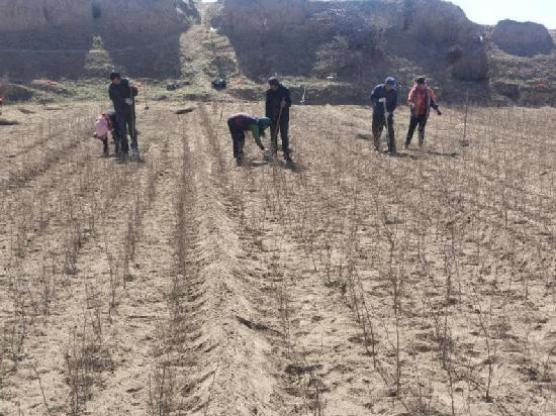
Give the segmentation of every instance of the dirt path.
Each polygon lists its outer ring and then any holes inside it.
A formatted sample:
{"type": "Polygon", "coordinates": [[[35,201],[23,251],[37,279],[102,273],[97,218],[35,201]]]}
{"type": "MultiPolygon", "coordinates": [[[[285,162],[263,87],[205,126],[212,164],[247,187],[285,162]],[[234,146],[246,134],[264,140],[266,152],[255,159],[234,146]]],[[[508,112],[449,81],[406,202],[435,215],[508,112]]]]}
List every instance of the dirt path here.
{"type": "Polygon", "coordinates": [[[191,300],[191,312],[196,318],[193,324],[198,333],[191,341],[188,351],[195,357],[191,373],[196,375],[191,382],[195,387],[193,397],[188,400],[191,414],[221,414],[232,407],[235,414],[274,414],[271,404],[275,388],[271,341],[277,332],[266,326],[267,316],[258,309],[258,304],[264,304],[266,297],[257,283],[260,272],[255,270],[258,265],[249,258],[249,242],[242,239],[244,214],[242,204],[230,179],[229,165],[220,147],[221,141],[207,123],[207,109],[201,105],[195,115],[194,124],[187,133],[185,143],[190,153],[184,160],[188,161],[187,177],[191,179],[195,198],[186,208],[185,215],[192,217],[195,224],[196,232],[193,242],[190,238],[185,242],[189,247],[186,256],[189,269],[194,268],[185,277],[198,295],[191,300]]]}

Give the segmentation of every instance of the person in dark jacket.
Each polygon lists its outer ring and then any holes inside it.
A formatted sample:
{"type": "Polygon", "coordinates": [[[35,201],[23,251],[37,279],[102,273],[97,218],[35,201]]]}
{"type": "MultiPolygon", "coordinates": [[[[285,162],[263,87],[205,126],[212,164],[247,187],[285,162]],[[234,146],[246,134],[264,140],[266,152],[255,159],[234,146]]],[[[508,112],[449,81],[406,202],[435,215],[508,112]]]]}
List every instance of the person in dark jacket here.
{"type": "Polygon", "coordinates": [[[392,77],[388,77],[383,84],[377,85],[372,92],[371,97],[371,101],[373,109],[373,114],[372,129],[374,145],[377,151],[381,151],[380,140],[384,127],[387,126],[388,134],[388,152],[392,154],[396,154],[396,148],[394,126],[394,111],[396,110],[398,101],[397,84],[396,80],[392,77]]]}
{"type": "Polygon", "coordinates": [[[283,156],[286,161],[290,161],[289,146],[289,110],[292,104],[290,92],[285,86],[283,86],[277,78],[273,77],[268,80],[269,88],[266,92],[266,117],[272,121],[271,128],[271,134],[272,152],[275,157],[277,150],[277,140],[278,132],[280,132],[282,142],[283,156]]]}
{"type": "Polygon", "coordinates": [[[418,126],[419,136],[419,146],[422,147],[425,139],[425,130],[428,119],[430,115],[430,109],[433,108],[439,116],[442,114],[436,101],[437,101],[436,95],[433,89],[429,87],[425,77],[420,77],[415,80],[415,84],[411,90],[408,97],[408,103],[410,107],[411,115],[408,133],[405,144],[405,148],[407,149],[411,143],[415,130],[418,126]]]}
{"type": "Polygon", "coordinates": [[[125,160],[128,156],[129,148],[127,135],[129,134],[131,138],[131,143],[132,155],[134,159],[139,159],[139,154],[136,125],[135,106],[135,98],[138,94],[137,88],[130,85],[129,79],[122,79],[120,74],[113,71],[110,75],[111,83],[109,87],[109,96],[113,104],[116,115],[116,125],[117,135],[119,142],[118,148],[119,152],[118,156],[121,160],[125,160]]]}
{"type": "Polygon", "coordinates": [[[227,122],[233,142],[233,155],[238,165],[242,164],[244,155],[243,150],[245,139],[245,132],[250,130],[258,147],[263,151],[265,150],[264,146],[261,141],[261,136],[265,136],[265,131],[271,124],[271,120],[266,117],[259,118],[245,113],[238,113],[230,116],[227,122]]]}

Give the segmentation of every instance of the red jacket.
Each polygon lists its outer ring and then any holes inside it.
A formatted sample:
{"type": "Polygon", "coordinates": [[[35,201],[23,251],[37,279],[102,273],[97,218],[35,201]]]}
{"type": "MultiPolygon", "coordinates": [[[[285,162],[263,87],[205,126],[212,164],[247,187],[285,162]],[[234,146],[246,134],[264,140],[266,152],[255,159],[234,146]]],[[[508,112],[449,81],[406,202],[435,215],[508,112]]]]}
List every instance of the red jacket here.
{"type": "Polygon", "coordinates": [[[408,102],[412,110],[412,115],[417,117],[422,116],[429,116],[431,107],[437,110],[439,106],[435,103],[437,98],[435,93],[431,88],[427,86],[421,87],[416,84],[411,90],[408,97],[408,102]]]}

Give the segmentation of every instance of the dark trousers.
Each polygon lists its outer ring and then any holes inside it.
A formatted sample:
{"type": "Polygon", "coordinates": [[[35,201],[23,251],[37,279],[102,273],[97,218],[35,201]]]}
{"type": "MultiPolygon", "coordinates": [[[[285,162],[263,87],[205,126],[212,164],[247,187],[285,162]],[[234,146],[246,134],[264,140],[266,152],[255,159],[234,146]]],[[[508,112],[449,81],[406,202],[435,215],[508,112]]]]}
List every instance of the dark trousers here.
{"type": "Polygon", "coordinates": [[[119,113],[116,115],[117,127],[117,138],[119,142],[118,149],[122,154],[127,154],[129,150],[128,139],[128,132],[131,139],[131,150],[138,151],[137,132],[135,126],[135,116],[133,112],[127,113],[119,113]]]}
{"type": "Polygon", "coordinates": [[[416,116],[412,115],[410,121],[408,133],[406,140],[406,147],[411,143],[415,130],[418,125],[419,137],[419,145],[423,145],[425,137],[425,130],[428,119],[427,115],[416,116]]]}
{"type": "MultiPolygon", "coordinates": [[[[116,129],[112,130],[112,139],[113,139],[115,155],[119,155],[119,149],[120,141],[118,137],[116,129]]],[[[106,137],[105,137],[101,139],[103,146],[103,153],[105,156],[109,156],[109,140],[107,135],[106,137]]]]}
{"type": "Polygon", "coordinates": [[[233,157],[239,160],[243,158],[243,149],[245,141],[245,135],[244,131],[240,128],[236,126],[233,120],[229,120],[228,125],[232,139],[233,143],[233,157]]]}
{"type": "Polygon", "coordinates": [[[394,129],[394,122],[393,117],[389,117],[387,121],[386,120],[384,114],[377,113],[373,113],[372,131],[375,148],[380,151],[380,139],[384,128],[387,123],[388,137],[388,150],[391,154],[396,152],[395,134],[394,129]]]}
{"type": "Polygon", "coordinates": [[[277,141],[279,132],[281,137],[283,154],[285,159],[289,159],[289,117],[282,116],[278,125],[278,117],[272,119],[271,130],[271,134],[272,152],[276,153],[278,146],[277,141]]]}
{"type": "Polygon", "coordinates": [[[108,136],[106,136],[101,139],[103,146],[103,152],[104,156],[109,156],[109,149],[108,140],[108,136]]]}

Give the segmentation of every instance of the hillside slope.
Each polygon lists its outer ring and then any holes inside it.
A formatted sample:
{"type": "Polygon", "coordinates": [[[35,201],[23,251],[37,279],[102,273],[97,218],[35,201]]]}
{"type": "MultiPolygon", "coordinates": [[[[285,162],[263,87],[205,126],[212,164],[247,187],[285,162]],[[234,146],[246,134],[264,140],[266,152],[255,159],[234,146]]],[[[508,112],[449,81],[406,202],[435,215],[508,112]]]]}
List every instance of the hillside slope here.
{"type": "Polygon", "coordinates": [[[204,97],[220,95],[210,91],[210,81],[216,77],[228,78],[231,96],[246,99],[259,99],[268,76],[277,75],[287,81],[297,103],[304,97],[306,103],[367,104],[370,87],[392,74],[400,81],[402,95],[406,94],[415,76],[422,74],[428,76],[443,102],[462,102],[468,98],[476,102],[501,104],[536,105],[556,104],[556,76],[552,70],[556,61],[553,34],[541,25],[504,21],[493,27],[478,25],[469,20],[459,7],[443,0],[377,0],[355,1],[263,0],[223,0],[217,3],[197,3],[191,0],[30,0],[26,1],[0,0],[0,74],[14,80],[30,81],[36,78],[77,79],[105,78],[109,69],[118,68],[133,77],[178,80],[177,84],[187,86],[186,97],[204,97]]]}
{"type": "Polygon", "coordinates": [[[516,103],[522,105],[556,105],[556,74],[553,69],[556,65],[556,54],[555,45],[556,33],[550,32],[542,26],[529,23],[502,22],[496,27],[487,29],[486,35],[490,69],[491,91],[494,98],[503,103],[516,103]]]}
{"type": "Polygon", "coordinates": [[[187,0],[26,0],[0,0],[0,74],[16,79],[30,79],[38,77],[61,78],[76,78],[85,75],[86,60],[95,38],[99,40],[108,53],[114,66],[133,75],[149,77],[174,76],[179,73],[180,57],[179,37],[197,16],[195,4],[187,0]]]}
{"type": "Polygon", "coordinates": [[[213,24],[229,37],[237,52],[240,66],[244,73],[252,79],[261,80],[274,73],[284,76],[301,76],[328,79],[358,85],[365,93],[374,83],[393,73],[407,86],[416,74],[426,73],[442,85],[446,96],[456,97],[463,82],[479,88],[488,80],[488,62],[485,48],[480,39],[482,28],[468,20],[462,10],[447,2],[436,0],[313,2],[302,0],[283,0],[278,2],[267,0],[225,0],[219,16],[213,19],[213,24]]]}
{"type": "Polygon", "coordinates": [[[311,1],[303,0],[224,0],[212,20],[212,24],[228,37],[235,49],[241,71],[252,80],[258,83],[273,73],[296,81],[304,78],[308,84],[331,81],[343,85],[344,96],[329,95],[329,102],[366,102],[369,88],[389,74],[397,76],[403,86],[409,87],[417,74],[427,74],[445,101],[463,101],[468,94],[474,101],[526,104],[553,104],[556,81],[549,71],[556,57],[550,33],[541,25],[505,21],[493,28],[472,23],[460,8],[446,1],[434,0],[311,1]],[[524,49],[529,57],[522,58],[524,49]]]}

